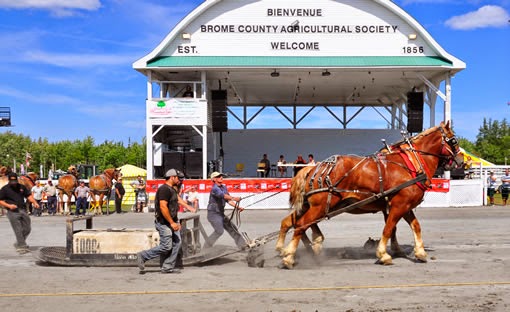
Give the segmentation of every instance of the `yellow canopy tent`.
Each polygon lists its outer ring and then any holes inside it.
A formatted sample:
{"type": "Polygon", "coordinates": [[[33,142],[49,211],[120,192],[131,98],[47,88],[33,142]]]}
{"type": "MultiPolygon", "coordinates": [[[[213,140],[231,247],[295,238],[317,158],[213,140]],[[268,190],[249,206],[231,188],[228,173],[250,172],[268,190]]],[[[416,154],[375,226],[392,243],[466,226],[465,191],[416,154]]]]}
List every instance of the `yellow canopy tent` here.
{"type": "Polygon", "coordinates": [[[468,157],[470,157],[472,161],[473,167],[477,167],[481,164],[485,167],[495,166],[496,165],[490,162],[489,162],[466,151],[461,147],[460,146],[460,151],[463,153],[464,157],[464,162],[466,163],[468,159],[468,157]]]}
{"type": "Polygon", "coordinates": [[[116,169],[120,169],[123,180],[123,185],[126,192],[123,199],[122,204],[134,204],[135,200],[135,196],[134,189],[130,184],[136,180],[137,176],[141,176],[146,181],[147,171],[144,169],[133,165],[127,164],[116,169]]]}

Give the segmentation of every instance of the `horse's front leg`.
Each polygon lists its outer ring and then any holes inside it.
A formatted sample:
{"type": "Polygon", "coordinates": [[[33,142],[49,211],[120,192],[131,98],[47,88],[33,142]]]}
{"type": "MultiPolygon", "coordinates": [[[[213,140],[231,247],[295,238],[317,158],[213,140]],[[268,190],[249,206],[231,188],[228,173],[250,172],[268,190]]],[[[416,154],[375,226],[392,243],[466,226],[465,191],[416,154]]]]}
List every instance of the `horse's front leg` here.
{"type": "Polygon", "coordinates": [[[401,216],[396,216],[397,209],[402,209],[399,207],[393,207],[390,211],[388,216],[385,218],[386,220],[382,235],[376,250],[376,254],[379,263],[386,265],[392,265],[392,257],[388,254],[386,249],[388,241],[392,237],[397,223],[401,216]]]}
{"type": "Polygon", "coordinates": [[[281,225],[278,238],[276,243],[275,250],[280,253],[281,256],[284,256],[284,247],[286,235],[289,230],[293,225],[294,224],[295,212],[293,211],[281,221],[281,225]]]}
{"type": "MultiPolygon", "coordinates": [[[[391,237],[390,244],[392,253],[394,257],[405,257],[405,253],[401,248],[398,242],[396,234],[397,230],[396,224],[392,232],[391,237]]],[[[384,219],[386,224],[388,216],[387,210],[383,210],[384,219]]]]}
{"type": "Polygon", "coordinates": [[[315,255],[319,255],[321,253],[323,245],[324,237],[324,236],[320,230],[317,223],[315,223],[311,225],[312,235],[312,249],[315,255]]]}
{"type": "Polygon", "coordinates": [[[422,262],[427,262],[427,254],[424,248],[424,244],[422,238],[421,231],[421,227],[417,219],[412,210],[411,210],[406,214],[405,213],[404,218],[410,226],[413,232],[415,244],[414,251],[416,259],[417,259],[422,262]]]}
{"type": "Polygon", "coordinates": [[[297,248],[302,236],[306,229],[303,229],[298,227],[294,231],[293,236],[290,242],[287,246],[282,252],[282,257],[283,255],[281,266],[282,264],[282,268],[292,269],[295,263],[295,254],[297,250],[297,248]]]}

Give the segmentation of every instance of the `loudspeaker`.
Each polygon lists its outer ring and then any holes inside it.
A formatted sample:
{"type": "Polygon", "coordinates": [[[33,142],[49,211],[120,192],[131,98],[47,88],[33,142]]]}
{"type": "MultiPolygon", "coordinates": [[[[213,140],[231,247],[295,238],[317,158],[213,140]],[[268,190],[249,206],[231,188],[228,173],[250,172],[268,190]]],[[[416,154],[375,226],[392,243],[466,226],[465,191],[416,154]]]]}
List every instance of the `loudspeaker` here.
{"type": "Polygon", "coordinates": [[[407,94],[408,102],[408,115],[407,113],[408,120],[407,127],[407,131],[411,133],[417,133],[423,131],[423,114],[424,96],[423,92],[410,92],[407,94]]]}
{"type": "Polygon", "coordinates": [[[211,116],[212,122],[212,128],[213,132],[225,132],[228,130],[227,113],[227,90],[211,90],[212,108],[211,116]]]}
{"type": "Polygon", "coordinates": [[[164,170],[163,175],[170,169],[174,169],[179,170],[184,173],[184,153],[180,152],[166,152],[164,153],[163,154],[163,162],[164,170]]]}
{"type": "Polygon", "coordinates": [[[201,178],[202,176],[202,153],[198,152],[188,152],[186,153],[185,154],[185,173],[186,177],[191,178],[201,178]]]}

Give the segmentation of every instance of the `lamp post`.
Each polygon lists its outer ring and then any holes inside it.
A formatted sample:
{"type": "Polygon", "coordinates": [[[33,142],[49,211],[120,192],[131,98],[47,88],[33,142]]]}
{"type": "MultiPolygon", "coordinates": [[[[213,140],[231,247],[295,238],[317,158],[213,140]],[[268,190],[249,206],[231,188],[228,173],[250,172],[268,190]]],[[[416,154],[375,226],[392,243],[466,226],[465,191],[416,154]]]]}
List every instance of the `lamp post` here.
{"type": "Polygon", "coordinates": [[[507,166],[507,162],[508,158],[506,156],[505,158],[505,166],[507,166]]]}

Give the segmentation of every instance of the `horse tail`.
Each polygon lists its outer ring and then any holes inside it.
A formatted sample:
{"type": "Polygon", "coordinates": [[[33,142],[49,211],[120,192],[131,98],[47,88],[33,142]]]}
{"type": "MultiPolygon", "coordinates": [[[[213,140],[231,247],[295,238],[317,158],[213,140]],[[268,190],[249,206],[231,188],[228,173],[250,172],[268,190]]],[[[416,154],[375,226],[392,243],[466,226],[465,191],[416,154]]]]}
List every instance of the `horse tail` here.
{"type": "Polygon", "coordinates": [[[291,182],[291,186],[289,198],[289,203],[291,208],[298,216],[302,214],[303,210],[303,206],[305,201],[305,195],[306,179],[309,172],[316,166],[307,166],[299,170],[295,177],[292,178],[291,182]]]}

